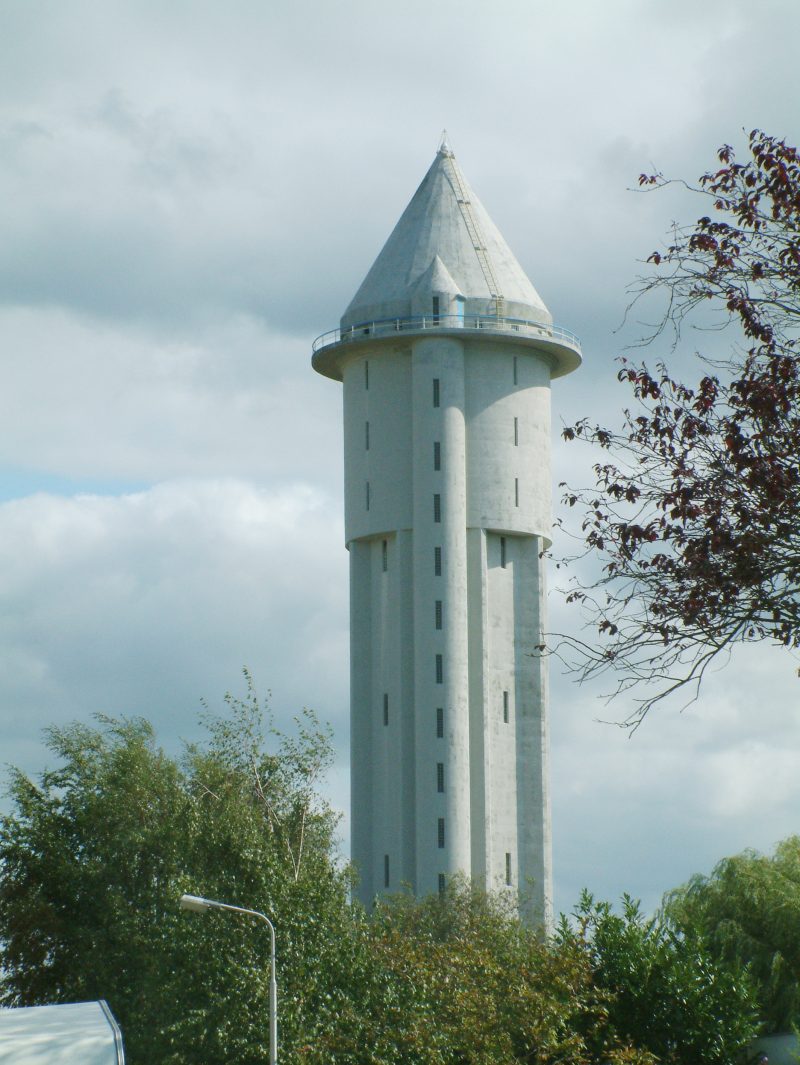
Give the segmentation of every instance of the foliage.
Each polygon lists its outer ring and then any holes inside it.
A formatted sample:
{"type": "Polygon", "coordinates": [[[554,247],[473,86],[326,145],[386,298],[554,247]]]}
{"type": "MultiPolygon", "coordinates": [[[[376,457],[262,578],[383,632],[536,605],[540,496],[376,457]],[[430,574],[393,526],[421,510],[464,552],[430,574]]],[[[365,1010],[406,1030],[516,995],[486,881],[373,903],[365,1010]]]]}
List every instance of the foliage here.
{"type": "Polygon", "coordinates": [[[254,1065],[267,1059],[269,937],[264,924],[216,912],[199,915],[178,912],[177,899],[185,890],[261,910],[273,917],[278,936],[279,1038],[282,1060],[311,1065],[507,1065],[652,1065],[656,1062],[716,1061],[733,1052],[749,1031],[747,987],[729,975],[727,962],[714,966],[694,939],[671,936],[629,908],[623,920],[586,900],[577,926],[549,942],[519,921],[507,897],[487,895],[455,879],[442,895],[416,901],[405,894],[382,901],[370,915],[348,901],[349,875],[333,859],[336,818],[318,795],[318,783],[330,759],[329,736],[307,712],[290,738],[273,732],[251,687],[244,700],[228,698],[228,716],[205,718],[209,738],[174,760],[159,749],[147,721],[100,718],[97,724],[49,730],[49,744],[59,764],[35,781],[16,771],[12,783],[13,812],[0,821],[0,997],[6,1005],[106,998],[122,1025],[130,1065],[254,1065]]]}
{"type": "Polygon", "coordinates": [[[262,924],[215,913],[199,916],[179,913],[176,903],[181,892],[197,893],[267,911],[280,927],[279,955],[282,1043],[287,1046],[326,1021],[329,986],[336,983],[341,947],[332,931],[346,922],[349,880],[331,859],[336,819],[314,788],[330,757],[329,735],[305,712],[293,737],[270,736],[277,750],[266,749],[263,712],[251,687],[245,700],[228,699],[229,716],[208,720],[209,742],[187,750],[182,761],[171,759],[156,746],[151,725],[142,720],[100,719],[95,727],[76,725],[48,731],[48,742],[60,765],[35,782],[16,771],[10,788],[15,811],[0,826],[0,939],[2,943],[1,1002],[14,1004],[106,998],[122,1025],[130,1062],[228,1063],[262,1061],[268,1002],[268,934],[262,924]]]}
{"type": "MultiPolygon", "coordinates": [[[[755,996],[743,968],[735,962],[727,966],[714,961],[701,936],[679,935],[664,921],[644,918],[637,903],[624,895],[622,915],[613,913],[608,903],[596,903],[591,895],[584,892],[576,913],[577,927],[562,921],[558,936],[562,944],[580,944],[589,954],[596,993],[606,996],[606,1021],[588,1039],[591,1046],[600,1035],[602,1041],[635,1046],[659,1061],[685,1065],[728,1063],[737,1059],[757,1031],[755,996]]],[[[596,1058],[602,1059],[599,1046],[595,1045],[596,1058]]]]}
{"type": "Polygon", "coordinates": [[[369,944],[363,995],[303,1060],[316,1063],[335,1061],[349,1065],[492,1065],[511,1062],[576,1065],[654,1065],[658,1061],[683,1065],[735,1061],[756,1030],[754,1000],[745,976],[736,968],[714,962],[700,942],[678,936],[661,923],[643,920],[636,906],[626,899],[624,917],[614,916],[609,906],[584,895],[575,925],[563,920],[557,939],[547,942],[519,922],[502,898],[481,893],[455,881],[443,896],[416,901],[401,896],[379,906],[362,930],[369,944]]]}
{"type": "Polygon", "coordinates": [[[309,1061],[380,1065],[400,1062],[410,1065],[489,1065],[500,1062],[585,1061],[583,1040],[572,1022],[578,1006],[590,994],[589,973],[583,959],[577,951],[555,953],[532,931],[524,926],[504,901],[454,881],[444,894],[417,901],[401,895],[379,905],[363,931],[369,946],[370,969],[369,994],[356,1005],[359,1015],[344,1016],[340,1025],[330,1031],[309,1061]]]}
{"type": "Polygon", "coordinates": [[[664,908],[667,917],[685,936],[704,936],[714,955],[723,962],[747,965],[758,992],[760,1012],[769,1031],[785,1031],[800,1023],[800,837],[794,836],[780,843],[771,857],[748,852],[721,861],[709,877],[695,875],[689,883],[666,896],[664,908]]]}
{"type": "MultiPolygon", "coordinates": [[[[596,485],[584,490],[566,489],[565,502],[581,511],[583,548],[603,565],[600,579],[576,584],[569,598],[582,604],[601,638],[600,646],[574,640],[561,646],[583,677],[611,670],[618,676],[618,692],[642,684],[651,685],[630,722],[636,724],[657,700],[688,683],[696,690],[709,663],[738,643],[765,639],[793,649],[800,645],[800,356],[797,345],[800,320],[800,157],[795,149],[756,130],[749,136],[750,160],[738,164],[729,145],[719,150],[720,168],[702,176],[695,192],[709,201],[710,212],[688,227],[675,227],[669,247],[649,257],[656,274],[641,281],[638,296],[662,292],[668,305],[657,334],[672,324],[678,337],[686,317],[699,308],[720,312],[737,333],[727,360],[705,361],[700,380],[691,386],[677,380],[663,363],[654,370],[623,360],[618,378],[631,389],[636,406],[625,410],[622,428],[613,430],[584,420],[564,431],[565,438],[590,440],[608,455],[594,467],[596,485]]],[[[642,186],[659,188],[669,183],[660,174],[640,177],[642,186]]]]}

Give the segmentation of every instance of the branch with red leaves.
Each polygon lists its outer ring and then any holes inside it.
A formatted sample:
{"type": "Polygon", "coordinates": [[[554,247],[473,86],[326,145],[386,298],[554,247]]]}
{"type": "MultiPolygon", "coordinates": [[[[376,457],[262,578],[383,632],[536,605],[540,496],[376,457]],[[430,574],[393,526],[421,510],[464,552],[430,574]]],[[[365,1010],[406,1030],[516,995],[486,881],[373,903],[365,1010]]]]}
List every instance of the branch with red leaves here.
{"type": "MultiPolygon", "coordinates": [[[[584,420],[563,430],[565,439],[590,441],[609,456],[594,466],[595,485],[585,490],[565,488],[564,503],[581,511],[582,552],[601,562],[601,577],[588,584],[575,583],[568,599],[581,605],[598,638],[590,642],[562,636],[554,648],[584,678],[609,671],[617,676],[615,693],[639,691],[637,709],[627,723],[636,725],[656,702],[688,685],[695,695],[706,669],[739,642],[769,640],[789,648],[800,648],[800,271],[800,156],[784,142],[753,130],[748,162],[738,164],[729,145],[719,150],[720,169],[702,176],[696,192],[711,199],[711,212],[689,227],[674,229],[670,245],[648,257],[656,272],[636,284],[636,298],[660,289],[668,294],[667,310],[650,341],[671,325],[677,333],[688,314],[707,301],[725,311],[741,339],[724,361],[705,361],[699,381],[688,386],[672,377],[663,363],[653,369],[622,360],[618,378],[635,400],[615,430],[584,420]]],[[[656,189],[669,183],[660,175],[642,176],[640,183],[656,189]]]]}

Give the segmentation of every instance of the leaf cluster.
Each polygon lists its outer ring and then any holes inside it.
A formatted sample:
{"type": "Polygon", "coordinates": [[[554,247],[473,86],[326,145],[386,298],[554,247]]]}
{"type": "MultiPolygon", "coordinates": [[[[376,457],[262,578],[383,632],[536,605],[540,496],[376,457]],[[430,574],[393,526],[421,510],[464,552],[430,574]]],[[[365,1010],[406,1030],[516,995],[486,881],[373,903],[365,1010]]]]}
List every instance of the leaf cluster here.
{"type": "Polygon", "coordinates": [[[604,1022],[594,1030],[593,1039],[636,1047],[652,1055],[652,1060],[690,1065],[697,1062],[724,1064],[736,1060],[759,1029],[754,992],[744,967],[734,960],[729,964],[719,964],[701,935],[679,935],[668,921],[658,918],[645,918],[637,901],[623,895],[622,913],[615,913],[607,902],[596,902],[590,893],[584,891],[571,925],[563,919],[557,936],[562,943],[577,943],[589,954],[596,994],[607,996],[604,1022]]]}
{"type": "Polygon", "coordinates": [[[746,965],[757,990],[760,1013],[769,1031],[787,1031],[800,1024],[800,837],[794,836],[782,841],[770,857],[750,851],[725,859],[716,866],[710,876],[695,876],[685,885],[666,896],[663,911],[673,927],[686,936],[703,936],[715,957],[725,964],[746,965]]]}
{"type": "Polygon", "coordinates": [[[590,971],[579,951],[555,951],[535,932],[522,924],[504,899],[482,893],[454,879],[443,894],[418,901],[403,895],[381,902],[362,930],[369,960],[368,994],[359,1000],[344,1023],[330,1029],[308,1061],[382,1065],[398,1062],[422,1065],[491,1065],[501,1062],[587,1062],[584,1038],[574,1021],[591,996],[590,971]]]}

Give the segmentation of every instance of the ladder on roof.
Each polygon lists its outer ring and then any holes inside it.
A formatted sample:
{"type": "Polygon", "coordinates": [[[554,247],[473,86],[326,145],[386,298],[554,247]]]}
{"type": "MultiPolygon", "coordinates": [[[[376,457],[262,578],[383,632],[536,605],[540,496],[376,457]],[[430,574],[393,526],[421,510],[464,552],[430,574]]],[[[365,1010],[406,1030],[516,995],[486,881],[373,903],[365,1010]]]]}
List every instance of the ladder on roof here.
{"type": "Polygon", "coordinates": [[[500,291],[498,283],[487,248],[485,239],[473,209],[466,185],[452,152],[446,152],[444,161],[446,173],[454,190],[459,208],[491,296],[495,303],[495,314],[502,318],[504,298],[500,291]]]}

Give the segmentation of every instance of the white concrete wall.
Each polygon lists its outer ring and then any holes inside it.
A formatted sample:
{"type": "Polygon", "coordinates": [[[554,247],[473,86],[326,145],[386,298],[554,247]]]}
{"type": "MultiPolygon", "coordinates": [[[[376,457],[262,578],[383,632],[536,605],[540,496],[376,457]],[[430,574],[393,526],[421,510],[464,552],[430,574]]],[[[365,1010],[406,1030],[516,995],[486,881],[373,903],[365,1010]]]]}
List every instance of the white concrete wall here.
{"type": "Polygon", "coordinates": [[[511,889],[527,899],[523,911],[533,919],[547,918],[550,893],[550,833],[547,776],[547,694],[542,665],[529,654],[541,637],[544,598],[540,552],[550,531],[550,393],[548,364],[529,347],[481,338],[425,334],[405,346],[376,343],[344,366],[346,536],[351,555],[353,857],[361,872],[361,897],[368,902],[385,888],[385,855],[389,855],[389,891],[407,884],[419,895],[438,890],[440,874],[466,872],[491,889],[506,887],[506,854],[511,855],[511,889]],[[444,712],[444,736],[437,737],[437,710],[444,712]],[[441,575],[434,575],[435,548],[441,548],[441,575]],[[444,791],[438,790],[437,765],[444,766],[444,791]],[[444,821],[445,846],[439,847],[438,820],[444,821]],[[508,691],[509,720],[503,718],[503,691],[508,691]],[[389,723],[384,723],[384,693],[389,695],[389,723]],[[437,681],[436,658],[442,656],[442,682],[437,681]],[[442,627],[436,627],[436,602],[441,603],[442,627]],[[434,405],[433,380],[439,381],[439,403],[434,405]],[[440,497],[439,521],[435,520],[434,497],[440,497]],[[501,539],[505,544],[506,566],[500,564],[501,539]],[[439,444],[439,470],[434,463],[434,445],[439,444]]]}
{"type": "Polygon", "coordinates": [[[473,527],[549,536],[552,525],[550,467],[550,379],[548,365],[539,357],[513,345],[487,342],[468,348],[467,394],[468,453],[468,526],[473,527]],[[515,491],[515,480],[519,487],[518,501],[515,491]]]}
{"type": "Polygon", "coordinates": [[[414,829],[416,782],[414,739],[413,603],[412,586],[407,576],[412,564],[410,531],[350,543],[351,576],[351,773],[352,857],[360,872],[361,894],[367,901],[385,889],[385,856],[389,857],[389,890],[398,891],[402,883],[416,883],[416,839],[414,829]],[[384,541],[386,545],[386,570],[384,566],[384,541]]]}
{"type": "Polygon", "coordinates": [[[349,362],[344,371],[345,542],[412,527],[412,454],[410,444],[411,412],[411,365],[410,348],[382,348],[379,356],[366,354],[349,362]],[[367,422],[370,428],[369,448],[365,447],[367,422]],[[370,491],[369,510],[366,505],[366,485],[370,491]]]}
{"type": "Polygon", "coordinates": [[[472,875],[490,890],[505,889],[507,872],[506,855],[510,855],[511,889],[519,895],[522,912],[533,922],[549,925],[552,919],[552,891],[546,673],[543,663],[530,654],[540,641],[543,627],[544,585],[540,554],[543,544],[540,538],[470,529],[470,664],[472,781],[472,875]],[[508,720],[504,717],[507,692],[508,720]],[[505,540],[505,551],[501,552],[501,538],[505,540]]]}

